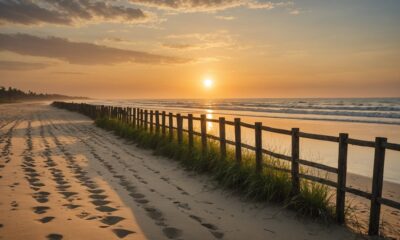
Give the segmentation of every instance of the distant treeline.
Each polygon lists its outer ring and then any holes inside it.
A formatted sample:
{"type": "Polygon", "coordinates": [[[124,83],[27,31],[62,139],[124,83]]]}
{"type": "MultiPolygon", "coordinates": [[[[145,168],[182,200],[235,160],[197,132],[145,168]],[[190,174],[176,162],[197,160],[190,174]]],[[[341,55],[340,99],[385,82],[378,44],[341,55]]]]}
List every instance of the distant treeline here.
{"type": "Polygon", "coordinates": [[[88,99],[84,97],[74,97],[57,94],[50,94],[36,93],[31,91],[25,92],[19,89],[10,87],[6,88],[7,87],[0,86],[0,103],[9,102],[23,101],[36,100],[45,100],[66,99],[88,99]]]}

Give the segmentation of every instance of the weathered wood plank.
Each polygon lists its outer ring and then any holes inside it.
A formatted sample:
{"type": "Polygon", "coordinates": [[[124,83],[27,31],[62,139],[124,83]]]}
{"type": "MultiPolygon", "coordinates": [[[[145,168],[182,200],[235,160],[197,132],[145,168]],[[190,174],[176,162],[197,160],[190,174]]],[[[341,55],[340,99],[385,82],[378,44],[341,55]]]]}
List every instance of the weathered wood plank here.
{"type": "Polygon", "coordinates": [[[339,142],[338,165],[338,175],[337,179],[338,185],[336,197],[336,214],[337,222],[341,224],[344,223],[345,219],[345,191],[346,183],[347,167],[347,163],[348,143],[347,145],[348,134],[344,133],[340,133],[339,138],[339,142]]]}
{"type": "Polygon", "coordinates": [[[162,132],[162,136],[165,137],[166,135],[166,112],[164,111],[162,111],[162,117],[161,121],[162,129],[161,128],[162,132]]]}
{"type": "Polygon", "coordinates": [[[375,150],[374,163],[373,174],[372,187],[371,204],[370,213],[369,226],[368,235],[378,235],[379,233],[380,212],[381,208],[381,204],[378,199],[382,197],[383,177],[384,170],[385,154],[385,146],[387,139],[385,138],[377,137],[375,143],[375,150]]]}
{"type": "Polygon", "coordinates": [[[188,142],[190,150],[192,150],[194,145],[194,141],[193,128],[193,114],[188,114],[188,142]]]}
{"type": "Polygon", "coordinates": [[[182,119],[181,114],[177,114],[176,121],[177,119],[177,135],[178,143],[181,144],[182,144],[183,140],[183,130],[182,132],[183,127],[183,123],[182,119]]]}
{"type": "Polygon", "coordinates": [[[170,111],[168,115],[169,119],[169,126],[168,124],[169,130],[169,138],[171,142],[173,139],[173,115],[170,111]]]}
{"type": "Polygon", "coordinates": [[[226,132],[225,119],[224,117],[220,117],[219,120],[219,138],[221,158],[223,159],[226,158],[226,132]]]}
{"type": "Polygon", "coordinates": [[[317,140],[327,141],[334,142],[338,142],[339,140],[339,138],[338,137],[326,135],[316,134],[301,132],[299,134],[300,137],[305,138],[317,140]]]}
{"type": "Polygon", "coordinates": [[[263,159],[262,148],[262,123],[260,122],[256,122],[254,126],[255,132],[255,145],[256,151],[255,149],[256,165],[256,172],[260,174],[261,172],[262,174],[262,163],[263,159]]]}
{"type": "Polygon", "coordinates": [[[291,162],[291,170],[292,184],[291,195],[295,196],[299,194],[300,190],[299,169],[299,162],[298,164],[299,156],[299,129],[297,128],[292,128],[292,144],[291,153],[292,157],[291,162]]]}
{"type": "Polygon", "coordinates": [[[242,154],[241,147],[242,149],[241,136],[241,122],[240,118],[235,118],[234,120],[235,126],[234,124],[235,132],[235,154],[236,162],[239,164],[241,164],[242,158],[242,154]]]}
{"type": "Polygon", "coordinates": [[[206,116],[207,115],[203,114],[201,116],[201,137],[202,149],[203,157],[207,152],[207,127],[206,116]]]}

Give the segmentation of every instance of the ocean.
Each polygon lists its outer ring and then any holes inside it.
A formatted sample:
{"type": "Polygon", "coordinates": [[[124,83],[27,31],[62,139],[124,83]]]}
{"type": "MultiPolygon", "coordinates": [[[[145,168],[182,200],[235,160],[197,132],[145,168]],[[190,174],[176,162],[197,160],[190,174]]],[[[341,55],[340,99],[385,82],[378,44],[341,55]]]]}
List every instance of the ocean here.
{"type": "MultiPolygon", "coordinates": [[[[93,104],[113,105],[127,107],[133,107],[183,113],[206,114],[208,118],[217,118],[223,115],[228,121],[239,116],[243,122],[252,123],[260,121],[263,125],[278,128],[289,129],[297,127],[304,132],[338,136],[340,132],[348,133],[351,138],[373,141],[377,137],[386,137],[391,143],[400,143],[400,98],[341,98],[329,99],[325,98],[271,99],[263,99],[154,99],[116,100],[89,100],[93,104]]],[[[301,158],[318,162],[337,168],[338,148],[337,143],[331,143],[305,139],[301,139],[300,146],[301,158]]],[[[374,150],[370,148],[350,146],[348,158],[348,171],[362,176],[371,177],[372,173],[374,150]]],[[[272,133],[263,133],[263,147],[285,154],[290,154],[290,137],[272,133]]],[[[400,183],[400,152],[388,150],[386,154],[385,169],[385,181],[400,183]]],[[[245,143],[254,144],[254,130],[243,129],[242,138],[245,143]]],[[[218,124],[208,123],[207,129],[210,134],[218,135],[218,124]]],[[[227,127],[227,137],[233,140],[233,129],[227,127]]]]}

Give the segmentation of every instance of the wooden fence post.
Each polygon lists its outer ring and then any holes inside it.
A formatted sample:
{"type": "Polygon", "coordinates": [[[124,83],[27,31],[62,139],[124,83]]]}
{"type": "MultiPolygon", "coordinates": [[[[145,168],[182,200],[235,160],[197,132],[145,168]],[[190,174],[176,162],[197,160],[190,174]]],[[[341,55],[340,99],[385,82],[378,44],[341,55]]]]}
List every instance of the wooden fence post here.
{"type": "Polygon", "coordinates": [[[122,108],[122,122],[125,123],[126,123],[127,113],[127,108],[122,108]]]}
{"type": "Polygon", "coordinates": [[[156,134],[158,135],[160,131],[159,115],[159,111],[157,111],[159,110],[155,111],[155,118],[156,130],[156,134]]]}
{"type": "Polygon", "coordinates": [[[183,123],[181,114],[177,114],[176,116],[177,124],[177,135],[178,143],[180,143],[180,145],[183,141],[183,123]]]}
{"type": "Polygon", "coordinates": [[[173,115],[170,111],[169,116],[169,138],[171,142],[173,139],[173,115]]]}
{"type": "Polygon", "coordinates": [[[144,110],[144,129],[147,130],[148,128],[148,110],[144,110]]]}
{"type": "Polygon", "coordinates": [[[226,132],[225,119],[224,117],[220,117],[219,120],[219,130],[220,148],[221,158],[224,159],[226,158],[226,132]]]}
{"type": "Polygon", "coordinates": [[[153,120],[154,116],[153,110],[150,110],[150,132],[153,133],[154,125],[153,127],[154,118],[153,120]]]}
{"type": "Polygon", "coordinates": [[[193,127],[193,114],[188,114],[188,139],[189,149],[192,150],[194,144],[193,127]]]}
{"type": "Polygon", "coordinates": [[[122,118],[121,119],[122,123],[125,123],[126,122],[126,118],[127,114],[126,115],[127,111],[126,113],[126,108],[122,108],[121,114],[122,118]]]}
{"type": "Polygon", "coordinates": [[[164,111],[162,111],[162,123],[161,121],[162,127],[162,136],[165,137],[166,135],[166,112],[164,111]]]}
{"type": "Polygon", "coordinates": [[[127,107],[127,114],[126,123],[129,124],[130,124],[131,120],[131,108],[129,107],[127,107]]]}
{"type": "Polygon", "coordinates": [[[341,224],[344,223],[345,219],[345,189],[346,185],[347,165],[347,164],[348,142],[347,144],[348,134],[346,133],[340,133],[339,136],[339,143],[338,164],[338,168],[337,183],[338,181],[336,200],[336,214],[337,222],[341,224]]]}
{"type": "Polygon", "coordinates": [[[234,119],[235,137],[235,150],[236,162],[239,164],[241,164],[242,159],[242,155],[241,146],[242,146],[241,141],[241,122],[240,118],[236,118],[234,119]]]}
{"type": "Polygon", "coordinates": [[[143,109],[140,109],[140,116],[141,114],[140,121],[140,126],[143,130],[144,124],[144,113],[143,109]]]}
{"type": "Polygon", "coordinates": [[[141,118],[140,113],[140,108],[135,109],[137,110],[137,117],[136,121],[137,119],[136,127],[139,128],[140,128],[140,118],[141,120],[140,116],[141,118]]]}
{"type": "Polygon", "coordinates": [[[130,120],[130,109],[128,106],[126,109],[126,119],[125,120],[126,124],[129,124],[130,120]]]}
{"type": "Polygon", "coordinates": [[[132,111],[132,115],[133,113],[132,118],[132,125],[135,129],[136,127],[136,108],[133,108],[132,111]]]}
{"type": "Polygon", "coordinates": [[[205,114],[201,114],[201,134],[202,152],[203,155],[204,157],[207,152],[207,125],[206,116],[205,114]]]}
{"type": "Polygon", "coordinates": [[[291,192],[292,196],[298,195],[300,191],[300,187],[299,170],[299,162],[298,164],[299,156],[299,128],[292,128],[292,149],[291,147],[292,152],[291,167],[292,187],[291,192]]]}
{"type": "Polygon", "coordinates": [[[134,119],[133,121],[134,117],[133,110],[135,109],[132,108],[128,108],[130,109],[129,118],[129,122],[132,127],[133,123],[134,119]]]}
{"type": "Polygon", "coordinates": [[[379,233],[380,213],[381,205],[379,201],[382,195],[383,181],[384,166],[385,156],[385,146],[388,138],[377,137],[375,141],[375,148],[374,163],[373,174],[372,187],[371,206],[370,211],[369,228],[368,235],[378,235],[379,233]]]}
{"type": "Polygon", "coordinates": [[[255,149],[256,165],[256,171],[257,173],[261,173],[262,171],[262,132],[262,123],[260,122],[256,122],[255,125],[255,145],[256,151],[255,149]]]}

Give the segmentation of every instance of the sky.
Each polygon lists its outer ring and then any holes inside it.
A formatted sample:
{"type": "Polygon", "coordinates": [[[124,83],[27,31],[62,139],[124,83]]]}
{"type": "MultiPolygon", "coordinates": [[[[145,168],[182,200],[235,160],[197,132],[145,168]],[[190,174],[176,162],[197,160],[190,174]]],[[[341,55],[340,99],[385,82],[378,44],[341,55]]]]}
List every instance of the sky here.
{"type": "Polygon", "coordinates": [[[85,0],[0,0],[0,86],[10,86],[33,91],[99,98],[273,98],[320,97],[400,97],[400,1],[396,0],[319,0],[270,1],[258,0],[113,0],[107,1],[85,0]],[[205,79],[211,79],[213,83],[211,87],[204,86],[205,79]]]}

